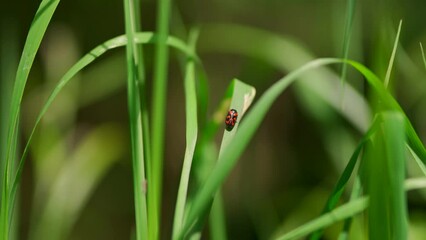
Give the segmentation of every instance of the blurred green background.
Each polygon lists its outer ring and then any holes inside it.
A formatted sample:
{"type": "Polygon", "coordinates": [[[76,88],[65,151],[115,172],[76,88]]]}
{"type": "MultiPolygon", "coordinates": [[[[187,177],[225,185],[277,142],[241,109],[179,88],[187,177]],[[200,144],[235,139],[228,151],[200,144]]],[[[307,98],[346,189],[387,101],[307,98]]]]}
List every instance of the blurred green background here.
{"type": "MultiPolygon", "coordinates": [[[[126,101],[126,71],[125,52],[123,48],[107,53],[71,82],[55,101],[38,131],[26,163],[20,194],[17,222],[19,239],[40,239],[47,234],[67,239],[129,239],[134,231],[134,209],[127,106],[126,101]]],[[[361,133],[349,120],[325,104],[310,97],[303,87],[292,88],[275,103],[252,142],[223,188],[229,239],[267,239],[278,228],[288,230],[319,215],[328,195],[349,158],[361,133]]],[[[218,0],[202,1],[173,1],[171,28],[171,34],[185,39],[185,28],[200,24],[201,33],[198,52],[207,71],[210,89],[209,118],[213,113],[231,79],[236,78],[256,87],[258,97],[286,72],[263,59],[235,54],[225,46],[233,39],[243,41],[237,32],[226,32],[226,25],[235,24],[267,31],[292,41],[308,54],[317,57],[342,57],[346,2],[341,0],[218,0]],[[213,34],[222,28],[227,37],[213,34]]],[[[411,120],[422,139],[426,139],[426,71],[422,63],[419,42],[426,44],[426,27],[424,19],[426,4],[423,0],[386,0],[368,1],[357,1],[349,53],[349,57],[365,64],[381,77],[385,76],[399,20],[404,20],[390,88],[411,120]]],[[[84,54],[106,40],[124,33],[123,2],[119,1],[63,1],[59,5],[48,29],[30,75],[24,98],[21,120],[23,141],[27,138],[41,106],[61,76],[84,54]]],[[[185,122],[182,74],[175,54],[172,50],[168,83],[166,143],[162,213],[162,239],[169,239],[185,145],[185,122]]],[[[8,96],[27,32],[40,1],[4,1],[1,5],[1,121],[5,119],[8,96]]],[[[408,194],[410,221],[410,239],[422,239],[426,234],[426,208],[424,191],[408,194]]],[[[147,31],[155,31],[156,0],[142,1],[142,28],[147,31]]],[[[369,92],[361,77],[349,69],[347,82],[362,95],[369,92]]],[[[153,46],[144,47],[148,78],[152,79],[153,46]]],[[[339,227],[326,230],[325,239],[335,239],[339,227]]],[[[286,62],[299,57],[290,52],[281,52],[286,62]]],[[[362,109],[340,109],[344,112],[362,113],[362,109]]],[[[273,49],[269,42],[255,42],[273,49]]],[[[363,239],[362,231],[353,236],[363,239]]],[[[334,71],[339,74],[340,68],[335,66],[334,71]]],[[[361,229],[356,221],[354,228],[361,229]]]]}

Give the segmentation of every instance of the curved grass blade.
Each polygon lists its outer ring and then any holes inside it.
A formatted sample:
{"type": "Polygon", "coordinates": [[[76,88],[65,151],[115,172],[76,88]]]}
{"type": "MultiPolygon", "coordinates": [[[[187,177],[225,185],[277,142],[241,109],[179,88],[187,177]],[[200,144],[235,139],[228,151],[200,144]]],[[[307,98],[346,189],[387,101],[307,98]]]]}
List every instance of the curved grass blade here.
{"type": "MultiPolygon", "coordinates": [[[[359,213],[368,208],[370,200],[368,196],[365,196],[345,204],[335,209],[329,213],[323,215],[315,219],[310,221],[303,225],[291,231],[276,238],[276,240],[284,240],[299,239],[307,235],[316,230],[324,228],[333,224],[339,221],[346,219],[359,213]]],[[[405,191],[409,191],[424,188],[426,188],[426,178],[416,178],[414,179],[408,179],[404,181],[404,185],[405,191]]],[[[382,239],[382,237],[379,238],[382,239]]]]}
{"type": "MultiPolygon", "coordinates": [[[[232,100],[228,109],[236,109],[239,114],[237,122],[235,127],[230,131],[225,130],[222,138],[218,161],[219,161],[224,150],[234,138],[238,128],[238,123],[243,117],[245,113],[253,102],[256,93],[255,88],[240,81],[236,79],[234,79],[232,84],[233,88],[232,100]]],[[[224,207],[222,195],[219,190],[214,199],[211,208],[211,212],[209,216],[210,230],[211,239],[216,240],[223,240],[227,239],[226,229],[226,225],[224,213],[224,207]]]]}
{"type": "MultiPolygon", "coordinates": [[[[231,24],[212,24],[203,26],[203,30],[200,36],[200,51],[229,53],[256,58],[270,64],[285,73],[293,71],[306,63],[317,58],[303,46],[292,38],[287,36],[279,35],[266,31],[246,26],[231,24]],[[258,42],[265,43],[259,45],[258,42]]],[[[306,92],[322,100],[342,115],[349,122],[354,125],[356,129],[363,133],[367,131],[371,123],[372,118],[368,104],[364,97],[360,94],[350,85],[345,85],[345,100],[342,107],[342,100],[339,94],[335,91],[341,89],[341,81],[338,75],[329,69],[321,68],[300,77],[300,81],[297,81],[295,86],[298,91],[306,92]],[[319,79],[324,79],[324,81],[311,81],[312,78],[319,79]],[[343,109],[351,109],[351,111],[343,111],[343,109]]]]}
{"type": "MultiPolygon", "coordinates": [[[[230,108],[236,109],[239,115],[238,116],[237,123],[231,131],[224,130],[219,156],[223,150],[232,140],[238,130],[239,123],[250,106],[255,96],[255,89],[251,86],[244,83],[237,79],[233,79],[226,91],[224,96],[219,106],[212,119],[203,130],[203,137],[198,145],[199,145],[198,153],[198,162],[194,169],[196,173],[196,180],[200,186],[207,179],[218,160],[213,158],[212,155],[217,157],[217,153],[212,154],[210,148],[212,142],[215,134],[224,124],[224,120],[227,112],[230,108]]],[[[226,235],[225,222],[222,209],[220,209],[221,205],[213,202],[213,197],[211,197],[209,205],[213,207],[210,214],[210,219],[209,223],[211,224],[210,233],[212,234],[212,238],[219,237],[223,239],[226,235]]],[[[202,230],[203,224],[210,210],[207,210],[199,215],[198,218],[197,224],[193,226],[190,235],[194,236],[202,230]]],[[[214,201],[219,198],[221,198],[221,194],[217,194],[214,201]]]]}
{"type": "Polygon", "coordinates": [[[397,47],[399,42],[399,38],[401,30],[402,24],[402,20],[400,20],[398,29],[396,37],[394,44],[393,49],[389,63],[385,78],[384,85],[386,89],[389,83],[390,77],[392,70],[393,65],[396,53],[397,47]]]}
{"type": "MultiPolygon", "coordinates": [[[[351,157],[348,163],[338,181],[332,192],[329,197],[321,214],[327,213],[328,212],[335,208],[339,201],[341,196],[343,193],[347,183],[349,180],[354,169],[362,149],[363,149],[365,143],[370,139],[372,135],[377,129],[377,118],[373,123],[369,130],[362,138],[351,157]]],[[[311,240],[315,240],[320,238],[322,234],[322,229],[320,229],[313,233],[310,238],[311,240]]]]}
{"type": "MultiPolygon", "coordinates": [[[[186,123],[186,147],[182,170],[176,204],[173,228],[173,239],[176,239],[181,227],[184,217],[189,180],[191,167],[197,140],[198,129],[197,99],[195,81],[195,61],[189,57],[186,64],[185,71],[185,77],[184,81],[185,95],[186,123]]],[[[198,36],[198,30],[191,30],[189,36],[189,47],[195,52],[195,47],[198,36]]]]}
{"type": "MultiPolygon", "coordinates": [[[[221,156],[215,168],[200,191],[195,198],[180,236],[183,237],[185,233],[189,230],[196,220],[198,215],[202,213],[208,206],[211,196],[215,194],[231,171],[256,131],[274,101],[287,87],[308,70],[327,65],[332,64],[347,62],[365,76],[368,82],[377,93],[384,105],[390,109],[403,113],[402,109],[391,95],[387,92],[382,83],[375,74],[361,64],[353,61],[347,61],[339,59],[327,58],[315,60],[307,63],[278,81],[266,91],[257,103],[247,115],[244,122],[240,125],[240,130],[236,133],[235,140],[228,145],[221,156]]],[[[409,140],[410,136],[416,145],[412,145],[414,151],[422,154],[426,153],[423,145],[405,115],[405,122],[412,127],[405,130],[411,131],[408,135],[409,140]]],[[[426,158],[421,159],[426,161],[426,158]]]]}
{"type": "MultiPolygon", "coordinates": [[[[127,36],[122,35],[111,39],[96,47],[82,58],[68,70],[58,83],[41,110],[32,129],[26,144],[16,173],[14,179],[12,188],[10,194],[12,201],[9,207],[13,207],[14,200],[17,188],[20,181],[26,155],[33,136],[36,129],[42,118],[45,114],[53,101],[66,84],[77,74],[83,69],[99,57],[109,50],[119,47],[125,46],[127,43],[127,36]]],[[[198,63],[199,61],[196,56],[191,55],[191,52],[185,43],[174,37],[169,37],[167,42],[169,46],[173,47],[181,51],[185,54],[194,58],[198,63]]],[[[135,42],[139,44],[151,44],[156,41],[157,37],[154,33],[146,32],[135,34],[135,42]]]]}
{"type": "Polygon", "coordinates": [[[17,140],[17,129],[19,117],[20,107],[27,79],[36,55],[48,25],[60,1],[58,0],[43,0],[40,4],[29,30],[17,71],[13,90],[10,105],[9,119],[8,123],[9,125],[7,141],[7,150],[1,158],[5,161],[3,172],[3,176],[2,199],[0,213],[0,232],[3,239],[8,239],[9,227],[9,219],[8,215],[10,206],[11,206],[9,194],[10,188],[10,167],[10,163],[15,153],[14,148],[16,148],[17,140]]]}
{"type": "Polygon", "coordinates": [[[304,236],[318,229],[321,229],[330,225],[334,223],[355,215],[362,212],[368,207],[369,199],[368,197],[362,197],[362,198],[352,201],[341,206],[335,209],[330,212],[323,215],[293,230],[288,233],[276,238],[276,240],[286,240],[302,238],[304,236]]]}

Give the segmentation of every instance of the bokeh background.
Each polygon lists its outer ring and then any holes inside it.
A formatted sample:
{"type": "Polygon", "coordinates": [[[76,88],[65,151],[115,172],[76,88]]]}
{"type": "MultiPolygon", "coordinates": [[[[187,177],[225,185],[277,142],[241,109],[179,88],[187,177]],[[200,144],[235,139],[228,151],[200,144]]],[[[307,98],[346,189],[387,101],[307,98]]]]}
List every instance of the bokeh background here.
{"type": "MultiPolygon", "coordinates": [[[[59,96],[44,119],[32,146],[24,172],[16,221],[18,239],[39,239],[55,231],[61,231],[59,239],[129,239],[134,231],[134,215],[133,190],[126,95],[126,71],[125,52],[122,48],[107,53],[76,77],[59,96]]],[[[337,111],[323,104],[311,101],[302,88],[290,88],[275,103],[223,188],[229,239],[265,239],[277,231],[288,230],[319,215],[328,195],[350,156],[361,133],[337,111]]],[[[286,73],[262,59],[234,54],[221,50],[226,38],[242,39],[230,32],[225,36],[211,34],[215,26],[241,25],[271,33],[294,42],[306,52],[316,57],[342,57],[344,29],[347,2],[340,0],[204,0],[173,1],[171,25],[171,34],[185,39],[185,29],[195,25],[200,26],[201,32],[198,51],[206,69],[209,81],[209,117],[213,114],[231,79],[236,78],[256,87],[257,97],[286,73]]],[[[426,44],[425,2],[421,0],[379,0],[373,1],[361,0],[357,2],[350,45],[349,57],[365,64],[381,77],[385,76],[399,20],[404,20],[391,83],[392,91],[410,118],[422,139],[426,139],[426,70],[421,59],[419,42],[426,44]]],[[[22,108],[22,144],[27,138],[42,105],[62,75],[83,55],[106,40],[124,33],[123,1],[78,0],[70,1],[63,0],[59,5],[44,38],[29,78],[22,108]]],[[[169,239],[185,145],[185,123],[182,75],[176,53],[172,50],[168,76],[167,120],[162,219],[162,239],[169,239]]],[[[5,118],[8,96],[28,29],[40,1],[16,0],[1,2],[1,121],[5,118]]],[[[410,221],[410,238],[419,239],[426,234],[426,214],[425,193],[417,192],[408,194],[410,221]]],[[[143,0],[142,5],[142,27],[148,31],[155,31],[157,1],[143,0]]],[[[362,95],[369,91],[356,71],[348,70],[348,83],[362,95]]],[[[153,46],[145,46],[148,79],[152,79],[153,46]]],[[[338,224],[326,231],[325,239],[334,239],[339,229],[338,224]]],[[[283,58],[290,62],[298,57],[282,51],[283,58]]],[[[339,75],[340,68],[335,65],[332,69],[339,75]]],[[[341,109],[357,113],[358,109],[341,109]]],[[[353,228],[360,229],[360,224],[356,222],[353,228]]],[[[354,236],[364,238],[361,231],[354,236]]],[[[221,130],[216,139],[221,140],[221,130]]],[[[257,42],[259,46],[269,42],[257,42]]]]}

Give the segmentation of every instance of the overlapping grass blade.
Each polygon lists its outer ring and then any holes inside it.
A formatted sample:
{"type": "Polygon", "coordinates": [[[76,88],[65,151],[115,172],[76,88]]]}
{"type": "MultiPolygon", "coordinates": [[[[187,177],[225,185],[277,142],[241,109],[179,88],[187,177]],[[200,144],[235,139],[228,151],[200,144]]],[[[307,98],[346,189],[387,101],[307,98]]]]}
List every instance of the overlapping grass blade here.
{"type": "MultiPolygon", "coordinates": [[[[184,215],[186,204],[190,173],[197,140],[198,130],[197,98],[195,80],[195,63],[193,58],[187,56],[187,61],[185,69],[185,77],[184,81],[185,97],[186,121],[186,147],[178,192],[173,226],[173,239],[176,239],[184,219],[184,215]]],[[[189,38],[189,46],[195,53],[195,47],[198,36],[198,30],[193,29],[190,33],[189,38]]]]}
{"type": "Polygon", "coordinates": [[[399,38],[401,30],[402,24],[402,20],[400,20],[398,29],[392,52],[388,67],[385,78],[384,82],[384,86],[387,87],[389,83],[390,77],[392,70],[392,69],[394,62],[395,57],[397,48],[399,42],[399,38]]]}
{"type": "MultiPolygon", "coordinates": [[[[219,53],[237,54],[262,60],[285,73],[293,71],[306,63],[315,59],[316,57],[297,41],[290,37],[281,35],[247,26],[232,24],[213,24],[203,26],[203,30],[200,36],[200,52],[205,51],[219,53]],[[259,45],[259,42],[264,43],[259,45]]],[[[336,89],[341,89],[341,84],[339,76],[329,69],[321,68],[301,76],[299,81],[295,84],[296,90],[314,96],[328,104],[350,122],[358,130],[363,133],[367,131],[371,123],[371,114],[366,99],[352,87],[349,85],[345,85],[345,97],[344,106],[342,106],[342,100],[340,94],[336,94],[336,89]],[[311,81],[312,77],[319,81],[311,81]],[[342,109],[351,109],[351,111],[344,110],[342,109]]]]}
{"type": "MultiPolygon", "coordinates": [[[[224,131],[220,149],[219,152],[219,156],[226,147],[232,140],[238,130],[239,123],[243,118],[245,113],[250,106],[255,96],[255,89],[251,86],[244,83],[237,79],[234,79],[230,84],[218,108],[213,117],[212,121],[207,124],[205,129],[203,129],[203,138],[199,143],[202,153],[197,153],[203,155],[197,160],[201,160],[195,168],[196,174],[198,184],[202,184],[212,171],[212,169],[218,160],[216,159],[210,158],[213,162],[209,161],[207,156],[217,156],[217,154],[211,154],[209,147],[214,135],[221,126],[224,126],[224,121],[227,111],[231,108],[236,109],[239,115],[237,124],[235,126],[232,131],[224,131]]],[[[217,236],[226,237],[225,222],[222,209],[218,209],[222,205],[217,205],[213,204],[213,197],[210,197],[210,207],[212,203],[216,208],[212,210],[210,221],[211,227],[210,231],[213,237],[217,236]]],[[[208,210],[198,216],[198,224],[195,225],[189,234],[193,236],[202,230],[203,224],[207,216],[210,211],[208,210]]],[[[215,198],[221,198],[220,194],[217,194],[215,198]]]]}
{"type": "Polygon", "coordinates": [[[335,209],[328,213],[324,214],[317,218],[308,222],[308,223],[304,224],[293,230],[275,239],[277,240],[283,240],[298,239],[303,237],[316,230],[321,229],[339,221],[343,220],[347,218],[362,212],[368,207],[368,203],[369,201],[368,197],[362,197],[362,198],[352,201],[341,206],[335,209]]]}
{"type": "Polygon", "coordinates": [[[152,119],[152,158],[150,171],[152,172],[151,187],[149,198],[149,217],[150,239],[155,240],[159,238],[160,211],[161,201],[162,182],[163,170],[164,142],[166,103],[167,80],[168,68],[168,55],[167,40],[169,32],[170,6],[170,0],[161,0],[158,2],[157,15],[157,26],[158,40],[155,47],[154,78],[153,82],[152,119]]]}
{"type": "Polygon", "coordinates": [[[146,177],[145,162],[146,150],[144,140],[144,136],[142,126],[141,97],[140,95],[139,82],[144,82],[142,68],[142,53],[140,47],[138,50],[134,37],[136,33],[139,19],[137,19],[139,9],[134,8],[139,5],[136,0],[124,0],[125,24],[126,35],[128,41],[126,45],[127,67],[127,88],[128,106],[130,126],[132,161],[133,174],[134,196],[136,223],[136,238],[139,240],[148,239],[150,231],[148,228],[148,221],[146,177]]]}
{"type": "MultiPolygon", "coordinates": [[[[341,196],[343,193],[347,183],[349,180],[354,169],[360,154],[363,148],[365,143],[369,140],[371,136],[377,129],[377,120],[375,120],[367,133],[363,137],[356,148],[349,161],[338,181],[332,192],[329,197],[322,212],[322,214],[326,213],[330,211],[335,208],[339,201],[341,196]]],[[[312,240],[321,238],[322,232],[322,228],[312,234],[310,238],[312,240]]]]}
{"type": "Polygon", "coordinates": [[[372,149],[370,149],[367,160],[365,164],[365,179],[367,192],[370,198],[370,206],[368,213],[369,235],[370,239],[407,239],[407,231],[408,225],[406,199],[404,188],[405,170],[405,150],[404,117],[401,113],[395,112],[385,112],[379,114],[381,123],[379,128],[373,139],[372,149]]]}
{"type": "MultiPolygon", "coordinates": [[[[335,223],[353,216],[361,212],[366,209],[370,209],[369,203],[370,201],[368,196],[364,196],[343,205],[337,208],[332,211],[321,216],[306,223],[291,231],[276,238],[276,240],[285,240],[298,239],[311,233],[319,229],[321,229],[331,225],[335,223]]],[[[404,181],[404,185],[405,191],[409,191],[419,189],[426,188],[426,178],[416,178],[414,179],[408,179],[404,181]]],[[[378,238],[382,240],[382,237],[378,238]]]]}
{"type": "MultiPolygon", "coordinates": [[[[26,154],[36,129],[41,120],[49,108],[53,101],[67,83],[77,74],[83,69],[99,57],[109,50],[119,47],[125,46],[127,43],[127,36],[122,35],[115,38],[111,39],[96,47],[94,49],[84,56],[75,64],[70,68],[60,80],[42,108],[31,131],[26,144],[15,176],[13,181],[13,185],[10,193],[11,201],[9,208],[13,208],[14,199],[16,195],[16,191],[21,178],[23,168],[25,161],[26,154]]],[[[198,58],[191,55],[191,52],[184,42],[174,37],[168,37],[167,44],[181,51],[185,54],[194,58],[198,63],[198,58]]],[[[134,37],[136,43],[141,44],[151,44],[156,42],[157,38],[155,34],[148,32],[136,33],[134,37]]]]}
{"type": "MultiPolygon", "coordinates": [[[[247,115],[239,130],[236,134],[235,139],[226,148],[221,156],[219,161],[199,193],[196,196],[188,214],[187,220],[184,225],[181,237],[187,232],[194,223],[199,215],[206,209],[209,203],[211,196],[215,194],[231,171],[256,131],[274,101],[287,87],[308,70],[327,65],[346,62],[352,66],[362,74],[370,85],[375,90],[385,107],[404,114],[402,109],[391,95],[387,92],[382,83],[371,71],[361,64],[353,61],[348,61],[337,59],[326,58],[324,59],[319,59],[309,62],[281,79],[268,89],[247,115]]],[[[406,130],[410,145],[416,153],[418,152],[423,157],[426,152],[423,145],[405,115],[404,120],[409,126],[406,130]]],[[[421,157],[424,162],[426,159],[421,157]]]]}
{"type": "Polygon", "coordinates": [[[9,193],[11,188],[10,181],[10,163],[15,153],[14,149],[16,148],[20,107],[27,79],[44,34],[60,0],[43,0],[40,4],[29,30],[15,78],[15,82],[11,98],[8,126],[7,149],[1,157],[2,161],[5,161],[2,179],[3,177],[2,198],[0,213],[0,232],[3,239],[8,239],[9,227],[9,219],[8,215],[10,206],[11,206],[9,193]]]}

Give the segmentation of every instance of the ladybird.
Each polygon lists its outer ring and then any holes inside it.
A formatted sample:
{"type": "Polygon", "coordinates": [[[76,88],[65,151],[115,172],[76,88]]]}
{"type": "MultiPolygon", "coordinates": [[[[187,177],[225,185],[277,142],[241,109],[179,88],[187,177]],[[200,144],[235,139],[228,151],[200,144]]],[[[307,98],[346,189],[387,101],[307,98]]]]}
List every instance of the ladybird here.
{"type": "Polygon", "coordinates": [[[237,110],[233,109],[232,109],[230,110],[229,110],[225,120],[226,129],[227,131],[231,131],[234,127],[237,122],[238,113],[237,110]]]}

